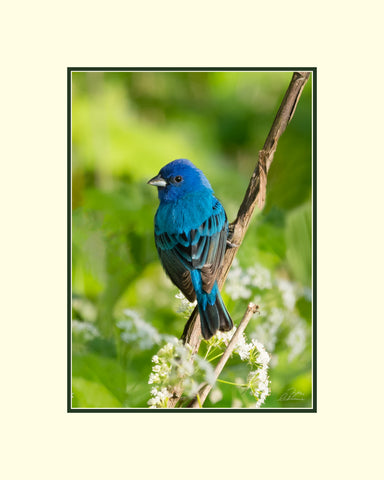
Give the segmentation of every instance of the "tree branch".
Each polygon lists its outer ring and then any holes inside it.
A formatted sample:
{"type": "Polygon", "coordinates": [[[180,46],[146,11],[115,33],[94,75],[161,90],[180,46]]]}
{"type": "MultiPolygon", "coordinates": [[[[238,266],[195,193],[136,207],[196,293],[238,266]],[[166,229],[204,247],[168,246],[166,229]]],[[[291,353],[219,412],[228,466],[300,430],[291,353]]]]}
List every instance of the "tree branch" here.
{"type": "MultiPolygon", "coordinates": [[[[240,323],[227,347],[224,353],[221,357],[214,371],[214,377],[216,381],[237,344],[240,337],[244,331],[248,324],[253,314],[257,312],[259,307],[253,303],[249,303],[246,311],[240,323]]],[[[198,395],[199,395],[200,404],[202,405],[206,399],[209,393],[212,388],[212,384],[207,384],[201,388],[198,395]]],[[[199,402],[197,397],[190,403],[189,407],[194,408],[199,408],[199,402]]]]}
{"type": "MultiPolygon", "coordinates": [[[[229,227],[230,235],[230,242],[237,246],[227,249],[225,254],[221,271],[218,281],[219,290],[221,289],[224,283],[234,259],[246,233],[256,204],[260,210],[264,207],[266,194],[267,176],[270,167],[272,163],[279,139],[293,116],[299,99],[303,89],[310,76],[310,72],[294,72],[290,83],[277,113],[262,150],[259,151],[257,164],[251,178],[243,200],[235,220],[229,227]]],[[[194,353],[197,353],[201,340],[201,332],[198,311],[196,306],[185,327],[181,339],[192,347],[194,353]]],[[[173,392],[173,396],[168,403],[168,408],[173,408],[180,398],[182,391],[182,386],[178,385],[173,392]]]]}

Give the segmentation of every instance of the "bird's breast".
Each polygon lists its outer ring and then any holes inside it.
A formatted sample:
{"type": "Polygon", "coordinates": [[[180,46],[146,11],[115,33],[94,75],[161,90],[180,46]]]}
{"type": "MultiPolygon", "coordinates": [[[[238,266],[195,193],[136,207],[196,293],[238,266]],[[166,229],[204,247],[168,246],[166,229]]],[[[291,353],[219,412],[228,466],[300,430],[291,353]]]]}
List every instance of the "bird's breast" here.
{"type": "Polygon", "coordinates": [[[192,229],[196,229],[209,218],[212,214],[214,202],[216,201],[215,197],[211,194],[207,195],[197,193],[192,195],[187,195],[173,202],[161,202],[157,211],[155,219],[155,233],[160,234],[165,232],[169,234],[176,234],[187,233],[192,229]]]}

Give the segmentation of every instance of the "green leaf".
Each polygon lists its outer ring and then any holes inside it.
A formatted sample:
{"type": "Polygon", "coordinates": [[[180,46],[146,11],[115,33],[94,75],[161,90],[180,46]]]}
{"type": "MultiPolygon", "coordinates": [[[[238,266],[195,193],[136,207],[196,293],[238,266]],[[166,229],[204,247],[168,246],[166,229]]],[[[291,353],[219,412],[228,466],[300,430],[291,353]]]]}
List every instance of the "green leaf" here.
{"type": "Polygon", "coordinates": [[[126,373],[117,361],[109,358],[92,354],[74,355],[72,367],[74,401],[77,407],[87,407],[91,406],[108,407],[122,406],[126,399],[126,395],[127,377],[126,373]]]}
{"type": "Polygon", "coordinates": [[[117,408],[122,407],[121,403],[104,385],[79,377],[74,377],[72,383],[72,390],[73,394],[72,403],[73,408],[117,408]]]}
{"type": "Polygon", "coordinates": [[[300,281],[303,285],[310,286],[311,282],[312,265],[311,260],[312,257],[311,252],[312,239],[311,230],[311,203],[308,202],[297,208],[287,215],[286,232],[286,240],[287,250],[286,255],[289,268],[293,274],[294,278],[300,281]]]}

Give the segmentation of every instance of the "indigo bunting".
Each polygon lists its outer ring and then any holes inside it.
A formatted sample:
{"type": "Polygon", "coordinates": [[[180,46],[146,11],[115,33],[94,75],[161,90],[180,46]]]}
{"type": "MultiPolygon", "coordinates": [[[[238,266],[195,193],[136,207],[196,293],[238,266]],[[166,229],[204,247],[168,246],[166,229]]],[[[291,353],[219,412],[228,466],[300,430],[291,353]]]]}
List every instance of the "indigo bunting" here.
{"type": "Polygon", "coordinates": [[[220,274],[228,236],[228,222],[224,208],[214,195],[210,184],[201,170],[185,159],[177,159],[163,167],[157,176],[148,181],[149,185],[157,186],[160,203],[155,216],[155,243],[163,268],[173,282],[190,302],[197,301],[200,316],[202,336],[206,339],[211,338],[217,330],[224,331],[232,330],[233,325],[232,320],[222,300],[216,280],[220,274]]]}

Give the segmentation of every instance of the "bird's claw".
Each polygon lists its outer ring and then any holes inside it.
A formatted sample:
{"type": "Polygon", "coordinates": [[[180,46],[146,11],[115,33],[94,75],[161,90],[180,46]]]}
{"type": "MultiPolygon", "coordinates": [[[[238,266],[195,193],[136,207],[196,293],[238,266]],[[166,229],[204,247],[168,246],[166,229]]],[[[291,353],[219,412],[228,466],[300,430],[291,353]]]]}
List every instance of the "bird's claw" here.
{"type": "Polygon", "coordinates": [[[227,244],[227,248],[235,248],[239,247],[239,245],[231,242],[228,239],[226,243],[227,244]]]}

